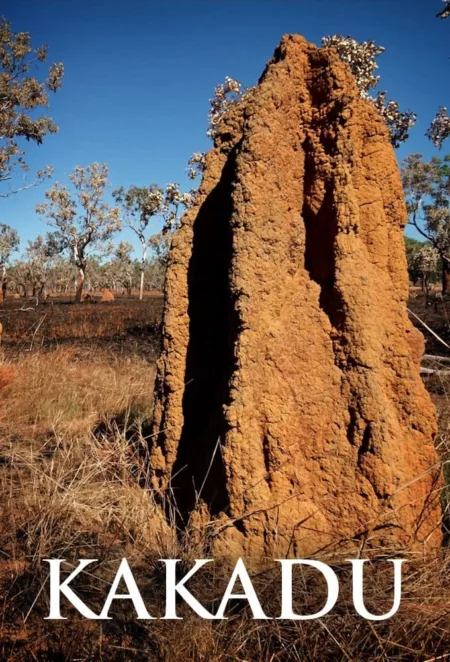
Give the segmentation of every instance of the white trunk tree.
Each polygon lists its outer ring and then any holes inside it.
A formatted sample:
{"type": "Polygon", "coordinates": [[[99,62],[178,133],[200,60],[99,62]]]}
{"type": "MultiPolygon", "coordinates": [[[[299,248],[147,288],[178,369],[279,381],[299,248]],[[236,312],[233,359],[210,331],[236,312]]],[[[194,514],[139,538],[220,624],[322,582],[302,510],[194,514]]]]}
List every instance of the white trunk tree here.
{"type": "Polygon", "coordinates": [[[145,270],[149,245],[151,245],[148,235],[150,223],[158,220],[163,223],[163,232],[171,231],[177,224],[180,211],[188,207],[191,201],[191,194],[180,192],[177,184],[170,183],[164,190],[155,185],[144,187],[131,186],[128,190],[121,188],[113,192],[113,196],[122,209],[125,223],[137,236],[141,247],[140,274],[140,288],[139,299],[143,299],[145,270]]]}
{"type": "Polygon", "coordinates": [[[55,252],[65,252],[78,271],[75,302],[81,301],[86,272],[88,256],[92,253],[106,254],[110,249],[109,241],[114,234],[123,228],[118,207],[112,207],[103,201],[105,190],[108,184],[108,168],[105,164],[94,163],[86,168],[77,166],[69,177],[75,191],[75,199],[66,186],[57,183],[45,193],[47,201],[37,206],[36,211],[45,218],[48,225],[54,229],[48,236],[49,243],[55,252]]]}

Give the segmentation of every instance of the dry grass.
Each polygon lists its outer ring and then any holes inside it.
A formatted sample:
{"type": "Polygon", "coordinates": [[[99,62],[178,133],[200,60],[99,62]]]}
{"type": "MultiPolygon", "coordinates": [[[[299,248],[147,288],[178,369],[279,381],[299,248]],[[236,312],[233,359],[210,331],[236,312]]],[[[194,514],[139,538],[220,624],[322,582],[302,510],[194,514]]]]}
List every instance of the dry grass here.
{"type": "MultiPolygon", "coordinates": [[[[353,610],[349,566],[326,558],[340,578],[341,592],[337,607],[325,618],[311,622],[254,621],[245,606],[236,602],[225,621],[215,623],[201,620],[182,604],[179,610],[181,621],[138,621],[125,602],[117,602],[111,612],[114,620],[98,623],[81,619],[67,609],[68,620],[61,623],[43,620],[48,613],[47,567],[42,558],[66,558],[68,572],[76,566],[78,558],[96,558],[100,562],[76,586],[77,594],[98,613],[122,556],[128,558],[149,611],[154,615],[163,615],[164,587],[159,558],[180,558],[185,572],[195,558],[209,557],[197,530],[179,536],[159,518],[148,485],[144,458],[138,445],[117,434],[108,444],[96,440],[86,447],[53,448],[15,449],[13,440],[2,456],[9,466],[0,479],[1,496],[5,505],[0,543],[5,559],[0,577],[3,617],[0,629],[0,659],[24,661],[31,660],[147,660],[187,662],[201,660],[216,662],[333,660],[440,660],[450,649],[450,555],[427,560],[411,558],[404,575],[402,608],[394,618],[381,623],[370,623],[357,616],[353,610]]],[[[385,561],[373,562],[366,575],[366,606],[373,611],[386,611],[391,605],[392,576],[385,561]]],[[[223,592],[226,575],[220,561],[190,584],[190,588],[206,607],[214,610],[223,592]]],[[[305,572],[296,576],[295,607],[313,614],[324,604],[323,588],[314,573],[305,572]]],[[[280,614],[279,572],[270,569],[252,579],[266,613],[280,614]]]]}
{"type": "MultiPolygon", "coordinates": [[[[45,621],[48,611],[47,558],[66,558],[68,571],[81,558],[98,558],[98,565],[76,585],[77,594],[96,611],[100,610],[121,558],[128,558],[150,613],[163,614],[164,584],[160,558],[180,558],[184,569],[190,568],[193,559],[209,557],[207,529],[190,528],[182,534],[162,518],[150,488],[144,425],[151,413],[154,366],[136,357],[72,347],[49,352],[27,353],[0,363],[0,501],[3,507],[0,516],[0,659],[18,661],[171,661],[245,662],[364,660],[383,661],[446,660],[450,650],[450,553],[431,559],[411,558],[404,573],[403,596],[400,612],[388,621],[372,623],[361,619],[353,609],[349,566],[336,558],[324,558],[339,574],[341,590],[336,608],[325,618],[307,622],[254,621],[244,605],[237,601],[224,622],[203,621],[181,604],[181,621],[138,621],[126,602],[115,601],[113,620],[100,623],[80,619],[74,612],[66,622],[45,621]]],[[[388,564],[383,560],[371,563],[366,580],[366,606],[373,611],[385,611],[391,607],[392,576],[388,564]]],[[[189,586],[211,611],[220,599],[228,573],[218,559],[189,586]]],[[[314,573],[305,572],[296,578],[296,605],[311,613],[323,607],[322,587],[314,573]]],[[[432,386],[440,414],[439,449],[444,459],[450,458],[449,411],[450,382],[443,381],[432,386]]],[[[272,615],[279,613],[279,574],[275,568],[252,577],[263,607],[272,615]]]]}
{"type": "Polygon", "coordinates": [[[0,427],[7,431],[24,432],[31,434],[52,432],[77,437],[88,434],[96,424],[128,413],[143,419],[151,416],[154,370],[145,360],[134,357],[124,357],[105,350],[80,350],[72,346],[48,352],[22,353],[18,359],[0,362],[0,391],[2,395],[2,404],[0,408],[0,427]]]}

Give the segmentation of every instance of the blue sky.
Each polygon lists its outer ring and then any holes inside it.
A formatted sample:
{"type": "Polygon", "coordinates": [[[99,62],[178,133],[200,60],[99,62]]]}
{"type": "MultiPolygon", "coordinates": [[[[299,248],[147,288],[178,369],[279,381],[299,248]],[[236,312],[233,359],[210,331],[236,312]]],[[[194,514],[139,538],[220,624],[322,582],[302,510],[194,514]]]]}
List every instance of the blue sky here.
{"type": "MultiPolygon", "coordinates": [[[[215,85],[229,75],[247,85],[254,85],[284,32],[299,33],[318,45],[322,36],[335,33],[349,34],[360,40],[371,39],[386,47],[386,53],[379,57],[381,85],[403,108],[417,111],[419,120],[409,141],[397,151],[399,159],[415,151],[428,156],[439,153],[423,135],[439,105],[450,105],[450,22],[434,18],[443,5],[439,0],[177,0],[11,0],[1,0],[0,11],[12,22],[14,31],[30,31],[34,45],[49,44],[49,60],[63,62],[65,67],[64,87],[52,97],[49,113],[60,127],[58,135],[48,137],[42,146],[29,148],[27,157],[33,171],[51,163],[55,168],[55,179],[62,181],[75,165],[87,165],[95,161],[109,164],[112,189],[122,185],[179,182],[185,190],[191,186],[186,176],[186,163],[192,152],[208,150],[210,143],[205,134],[208,106],[215,85]]],[[[35,214],[34,207],[44,199],[45,184],[0,202],[0,221],[17,227],[24,241],[46,231],[46,226],[35,214]]],[[[441,152],[450,152],[450,140],[441,152]]]]}

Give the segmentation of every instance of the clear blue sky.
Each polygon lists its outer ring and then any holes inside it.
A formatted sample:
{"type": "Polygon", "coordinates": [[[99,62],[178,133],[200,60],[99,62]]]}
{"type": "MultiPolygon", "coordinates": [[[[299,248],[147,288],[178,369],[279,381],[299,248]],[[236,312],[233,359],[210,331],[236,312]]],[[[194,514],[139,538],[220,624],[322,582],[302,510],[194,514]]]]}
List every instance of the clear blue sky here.
{"type": "MultiPolygon", "coordinates": [[[[50,114],[60,127],[58,135],[48,137],[42,146],[29,148],[29,162],[33,170],[49,164],[55,165],[55,178],[62,181],[75,165],[87,165],[95,161],[109,163],[112,187],[178,181],[186,190],[191,186],[185,174],[187,161],[192,152],[208,150],[209,142],[205,135],[209,99],[215,85],[229,75],[247,85],[254,85],[284,32],[299,33],[318,45],[322,36],[335,33],[350,34],[359,40],[372,39],[387,48],[380,59],[381,89],[387,89],[389,97],[418,113],[419,119],[410,139],[398,152],[399,160],[412,151],[430,156],[437,152],[423,135],[439,105],[450,105],[450,19],[443,21],[434,17],[442,7],[440,0],[250,0],[75,0],[0,0],[0,12],[12,21],[14,31],[30,31],[35,45],[49,44],[49,61],[63,61],[65,68],[63,88],[51,98],[50,114]]],[[[46,231],[46,225],[35,215],[34,208],[44,197],[45,184],[0,202],[0,221],[17,227],[24,241],[46,231]]],[[[450,152],[449,140],[441,153],[450,152]]]]}

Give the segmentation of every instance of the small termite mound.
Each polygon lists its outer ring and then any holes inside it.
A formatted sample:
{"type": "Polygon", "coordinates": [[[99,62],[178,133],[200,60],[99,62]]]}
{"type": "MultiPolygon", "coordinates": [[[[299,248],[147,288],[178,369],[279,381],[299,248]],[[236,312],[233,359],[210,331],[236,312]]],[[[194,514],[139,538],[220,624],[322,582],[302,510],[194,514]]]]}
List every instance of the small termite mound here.
{"type": "Polygon", "coordinates": [[[113,292],[112,292],[109,290],[105,290],[102,292],[101,301],[102,302],[113,302],[115,299],[113,292]]]}

